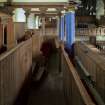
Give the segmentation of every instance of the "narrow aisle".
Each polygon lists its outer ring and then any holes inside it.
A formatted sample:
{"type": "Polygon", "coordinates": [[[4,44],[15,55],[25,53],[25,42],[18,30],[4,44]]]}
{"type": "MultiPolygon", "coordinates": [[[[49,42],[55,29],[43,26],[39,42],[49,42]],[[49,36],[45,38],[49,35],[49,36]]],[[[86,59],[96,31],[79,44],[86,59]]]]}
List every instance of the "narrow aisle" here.
{"type": "Polygon", "coordinates": [[[54,75],[53,73],[53,75],[49,73],[42,84],[38,87],[37,88],[37,89],[33,86],[31,89],[29,97],[28,105],[65,105],[64,95],[63,90],[63,85],[62,74],[56,74],[54,75]]]}
{"type": "Polygon", "coordinates": [[[48,71],[48,75],[47,75],[44,80],[39,87],[38,86],[36,90],[35,86],[36,87],[33,83],[33,88],[32,86],[31,91],[29,95],[28,105],[65,105],[65,101],[63,87],[63,74],[61,71],[60,74],[58,68],[60,67],[58,66],[59,64],[58,62],[58,65],[56,64],[57,62],[54,63],[55,60],[56,62],[57,58],[55,54],[55,58],[53,55],[49,62],[50,67],[49,65],[48,69],[49,67],[48,71]]]}

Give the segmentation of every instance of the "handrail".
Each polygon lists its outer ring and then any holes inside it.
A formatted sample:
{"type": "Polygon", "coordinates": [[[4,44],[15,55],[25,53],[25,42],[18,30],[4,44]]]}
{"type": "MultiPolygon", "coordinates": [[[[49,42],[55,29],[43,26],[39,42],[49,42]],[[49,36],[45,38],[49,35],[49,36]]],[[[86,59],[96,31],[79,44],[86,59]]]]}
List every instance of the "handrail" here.
{"type": "Polygon", "coordinates": [[[86,105],[95,105],[91,98],[90,97],[82,82],[80,79],[80,78],[78,74],[75,69],[75,68],[71,62],[66,52],[65,52],[63,44],[62,43],[61,48],[64,58],[66,61],[68,65],[70,72],[71,72],[77,86],[82,97],[84,102],[85,102],[86,105]]]}
{"type": "MultiPolygon", "coordinates": [[[[83,76],[82,74],[82,78],[89,89],[91,93],[96,101],[98,105],[105,105],[105,104],[100,95],[97,91],[95,86],[94,85],[93,80],[92,80],[90,75],[87,71],[85,67],[83,66],[81,62],[78,58],[79,57],[75,57],[75,59],[77,63],[77,66],[78,64],[80,71],[81,69],[83,76]]],[[[81,75],[81,74],[80,73],[80,75],[81,75]]]]}
{"type": "Polygon", "coordinates": [[[16,98],[17,98],[20,91],[22,87],[25,82],[26,79],[28,79],[28,75],[29,76],[31,72],[32,62],[32,40],[30,39],[28,40],[27,40],[19,44],[15,47],[8,51],[0,55],[0,105],[13,105],[16,98]]]}
{"type": "Polygon", "coordinates": [[[96,51],[97,52],[94,51],[95,47],[90,47],[90,45],[86,43],[82,43],[81,45],[81,43],[77,43],[76,45],[75,43],[75,51],[76,57],[77,55],[79,59],[88,72],[90,73],[91,77],[91,78],[94,82],[96,89],[100,95],[104,102],[104,100],[105,94],[104,96],[105,89],[105,84],[104,86],[105,79],[105,75],[104,77],[105,73],[105,58],[100,55],[99,50],[98,52],[96,51]],[[89,53],[85,53],[84,50],[86,50],[87,48],[88,52],[89,53]]]}
{"type": "Polygon", "coordinates": [[[10,50],[7,51],[0,55],[0,61],[1,61],[6,58],[6,57],[14,52],[23,45],[28,41],[32,39],[28,39],[28,40],[22,42],[15,47],[10,50]]]}

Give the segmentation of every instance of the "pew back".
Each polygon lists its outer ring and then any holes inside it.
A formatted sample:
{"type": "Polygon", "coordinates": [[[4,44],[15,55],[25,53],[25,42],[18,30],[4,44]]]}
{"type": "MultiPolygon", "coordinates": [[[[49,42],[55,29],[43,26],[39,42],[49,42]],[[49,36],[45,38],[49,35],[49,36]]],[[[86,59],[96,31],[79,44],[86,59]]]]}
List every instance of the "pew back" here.
{"type": "Polygon", "coordinates": [[[76,43],[75,46],[75,56],[77,56],[82,64],[91,76],[92,79],[95,83],[97,91],[99,92],[105,103],[105,58],[99,54],[100,52],[99,50],[92,45],[84,43],[76,43]]]}
{"type": "Polygon", "coordinates": [[[64,50],[64,48],[62,48],[61,61],[61,68],[63,71],[64,88],[64,93],[67,100],[67,104],[70,105],[95,105],[87,91],[84,86],[81,80],[80,79],[80,78],[76,70],[70,60],[67,54],[64,50]]]}
{"type": "Polygon", "coordinates": [[[7,52],[1,55],[0,56],[0,105],[12,105],[17,97],[18,94],[30,70],[32,63],[32,39],[30,39],[18,45],[14,48],[7,52]]]}

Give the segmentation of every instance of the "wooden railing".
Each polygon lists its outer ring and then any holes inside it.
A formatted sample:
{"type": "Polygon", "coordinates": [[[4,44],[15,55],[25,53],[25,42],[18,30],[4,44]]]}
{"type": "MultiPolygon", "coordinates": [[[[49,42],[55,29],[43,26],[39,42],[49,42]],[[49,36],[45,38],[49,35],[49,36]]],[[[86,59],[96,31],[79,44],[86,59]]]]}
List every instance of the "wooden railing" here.
{"type": "MultiPolygon", "coordinates": [[[[57,28],[50,28],[46,27],[45,30],[45,35],[50,36],[57,36],[58,32],[57,34],[57,28]]],[[[34,30],[35,35],[42,35],[42,29],[36,29],[38,30],[34,30]]]]}
{"type": "Polygon", "coordinates": [[[13,105],[14,102],[17,97],[18,94],[28,74],[30,70],[32,63],[32,39],[30,39],[21,43],[16,47],[5,53],[1,55],[0,56],[0,105],[13,105]]]}
{"type": "Polygon", "coordinates": [[[66,102],[67,100],[67,105],[95,105],[87,91],[84,86],[81,80],[80,79],[80,78],[76,70],[70,60],[66,52],[65,51],[63,46],[62,45],[61,52],[62,52],[61,57],[61,68],[63,72],[63,78],[64,82],[63,80],[64,86],[64,90],[65,98],[67,99],[66,102]]]}
{"type": "Polygon", "coordinates": [[[76,43],[75,46],[75,54],[79,59],[82,64],[91,76],[91,77],[95,84],[97,90],[101,96],[104,102],[105,102],[105,58],[102,56],[101,55],[99,50],[92,45],[84,43],[76,43]]]}
{"type": "Polygon", "coordinates": [[[46,28],[45,33],[45,35],[52,36],[57,36],[57,28],[46,28]]]}

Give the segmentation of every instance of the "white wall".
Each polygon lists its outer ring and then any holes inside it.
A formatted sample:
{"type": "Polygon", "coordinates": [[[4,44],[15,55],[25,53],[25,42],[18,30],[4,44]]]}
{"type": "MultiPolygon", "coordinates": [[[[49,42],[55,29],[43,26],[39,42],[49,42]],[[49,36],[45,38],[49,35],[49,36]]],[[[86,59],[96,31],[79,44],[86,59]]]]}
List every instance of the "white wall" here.
{"type": "Polygon", "coordinates": [[[23,22],[15,22],[14,25],[15,32],[15,36],[16,40],[22,38],[24,36],[25,32],[25,23],[23,22]]]}

